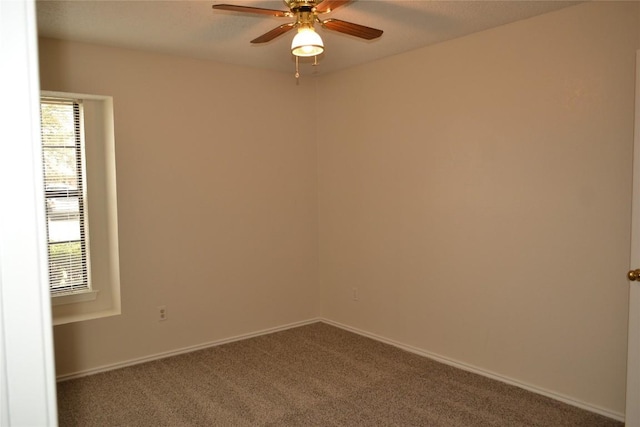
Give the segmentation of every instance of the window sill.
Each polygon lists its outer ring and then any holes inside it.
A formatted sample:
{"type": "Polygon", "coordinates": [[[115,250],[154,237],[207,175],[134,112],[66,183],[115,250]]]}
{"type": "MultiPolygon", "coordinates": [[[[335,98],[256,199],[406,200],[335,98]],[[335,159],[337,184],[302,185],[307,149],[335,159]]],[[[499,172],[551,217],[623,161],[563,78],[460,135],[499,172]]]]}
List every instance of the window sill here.
{"type": "Polygon", "coordinates": [[[95,290],[84,290],[75,292],[63,293],[55,295],[52,295],[52,306],[55,306],[82,302],[93,301],[96,299],[99,291],[95,290]]]}

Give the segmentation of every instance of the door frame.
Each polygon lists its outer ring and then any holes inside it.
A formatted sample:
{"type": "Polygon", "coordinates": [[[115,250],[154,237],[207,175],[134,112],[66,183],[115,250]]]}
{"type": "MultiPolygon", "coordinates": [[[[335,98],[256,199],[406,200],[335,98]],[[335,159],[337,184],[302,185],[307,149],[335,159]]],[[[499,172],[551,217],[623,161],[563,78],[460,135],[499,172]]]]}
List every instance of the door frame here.
{"type": "MultiPolygon", "coordinates": [[[[629,313],[626,399],[625,422],[627,427],[640,427],[640,282],[629,282],[629,313]]],[[[631,250],[630,269],[640,268],[640,49],[636,53],[636,72],[635,107],[634,136],[633,175],[632,218],[631,241],[631,250]]]]}
{"type": "Polygon", "coordinates": [[[2,120],[0,151],[0,183],[4,200],[10,200],[9,209],[0,209],[0,426],[32,425],[45,426],[57,426],[57,409],[52,324],[47,273],[46,237],[44,213],[40,142],[38,54],[35,6],[34,0],[12,1],[0,1],[0,92],[8,102],[0,103],[0,116],[2,120]]]}

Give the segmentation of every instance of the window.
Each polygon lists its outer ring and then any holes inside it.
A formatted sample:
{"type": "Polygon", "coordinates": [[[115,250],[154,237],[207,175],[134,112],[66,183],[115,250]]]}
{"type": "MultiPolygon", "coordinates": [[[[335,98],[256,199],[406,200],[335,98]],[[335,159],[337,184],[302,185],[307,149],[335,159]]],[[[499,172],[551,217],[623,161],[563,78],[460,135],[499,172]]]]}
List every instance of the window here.
{"type": "Polygon", "coordinates": [[[52,92],[43,92],[41,96],[41,118],[42,150],[50,291],[52,302],[53,324],[60,324],[120,314],[120,287],[114,130],[112,98],[106,96],[52,92]]]}
{"type": "Polygon", "coordinates": [[[45,200],[47,227],[48,261],[50,290],[53,295],[65,293],[75,293],[91,291],[89,268],[88,237],[85,214],[86,197],[84,191],[84,139],[82,123],[82,104],[77,100],[41,98],[41,122],[45,200]]]}

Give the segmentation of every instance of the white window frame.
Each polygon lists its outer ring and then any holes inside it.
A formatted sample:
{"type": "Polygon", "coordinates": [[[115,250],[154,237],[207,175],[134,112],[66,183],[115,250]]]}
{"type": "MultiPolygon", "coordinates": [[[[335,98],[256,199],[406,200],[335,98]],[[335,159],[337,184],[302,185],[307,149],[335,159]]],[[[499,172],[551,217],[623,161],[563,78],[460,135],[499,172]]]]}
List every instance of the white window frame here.
{"type": "Polygon", "coordinates": [[[113,98],[108,96],[46,91],[41,91],[41,97],[48,98],[74,99],[81,101],[83,106],[82,125],[84,131],[85,191],[85,233],[92,238],[86,240],[92,267],[88,270],[90,289],[65,293],[53,292],[51,296],[53,321],[54,325],[69,323],[121,314],[117,210],[116,176],[113,107],[113,98]]]}
{"type": "MultiPolygon", "coordinates": [[[[73,149],[76,169],[75,174],[76,188],[51,188],[48,184],[49,180],[56,180],[56,175],[47,175],[46,161],[44,171],[47,226],[49,257],[51,257],[51,247],[56,245],[74,242],[79,242],[81,249],[81,282],[73,281],[68,285],[63,285],[50,283],[50,291],[53,298],[52,302],[57,305],[63,303],[94,300],[97,295],[97,291],[92,290],[91,283],[89,248],[88,218],[86,204],[86,183],[83,102],[79,99],[43,97],[40,102],[47,105],[65,105],[74,109],[72,117],[74,133],[73,138],[73,146],[66,144],[50,144],[60,138],[56,134],[53,138],[48,138],[49,143],[42,145],[43,159],[47,158],[46,152],[50,150],[73,149]],[[59,219],[64,220],[71,212],[64,210],[60,213],[55,211],[56,204],[69,205],[68,196],[77,199],[79,238],[68,242],[51,241],[52,226],[57,223],[59,219]]],[[[46,127],[42,117],[43,140],[46,127]]],[[[59,261],[65,261],[68,257],[64,257],[59,261]]],[[[51,269],[51,259],[49,259],[49,269],[51,269]]]]}

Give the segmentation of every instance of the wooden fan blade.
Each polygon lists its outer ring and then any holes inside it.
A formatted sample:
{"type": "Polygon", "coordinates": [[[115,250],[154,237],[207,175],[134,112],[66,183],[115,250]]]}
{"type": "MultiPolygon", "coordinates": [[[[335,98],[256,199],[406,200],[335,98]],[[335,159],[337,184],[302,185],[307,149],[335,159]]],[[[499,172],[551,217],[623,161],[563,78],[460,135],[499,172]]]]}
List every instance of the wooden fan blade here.
{"type": "Polygon", "coordinates": [[[251,43],[257,44],[258,43],[264,43],[270,41],[294,28],[296,24],[294,23],[289,23],[281,25],[266,33],[251,41],[251,43]]]}
{"type": "Polygon", "coordinates": [[[250,13],[266,15],[278,17],[290,17],[294,15],[289,11],[285,11],[270,9],[242,6],[226,4],[217,4],[212,6],[213,9],[223,10],[237,12],[250,13]]]}
{"type": "Polygon", "coordinates": [[[323,0],[316,8],[317,13],[329,13],[337,8],[347,4],[353,0],[323,0]]]}
{"type": "Polygon", "coordinates": [[[371,40],[379,37],[383,34],[382,30],[377,29],[349,22],[336,19],[328,19],[321,22],[325,28],[361,38],[371,40]]]}

